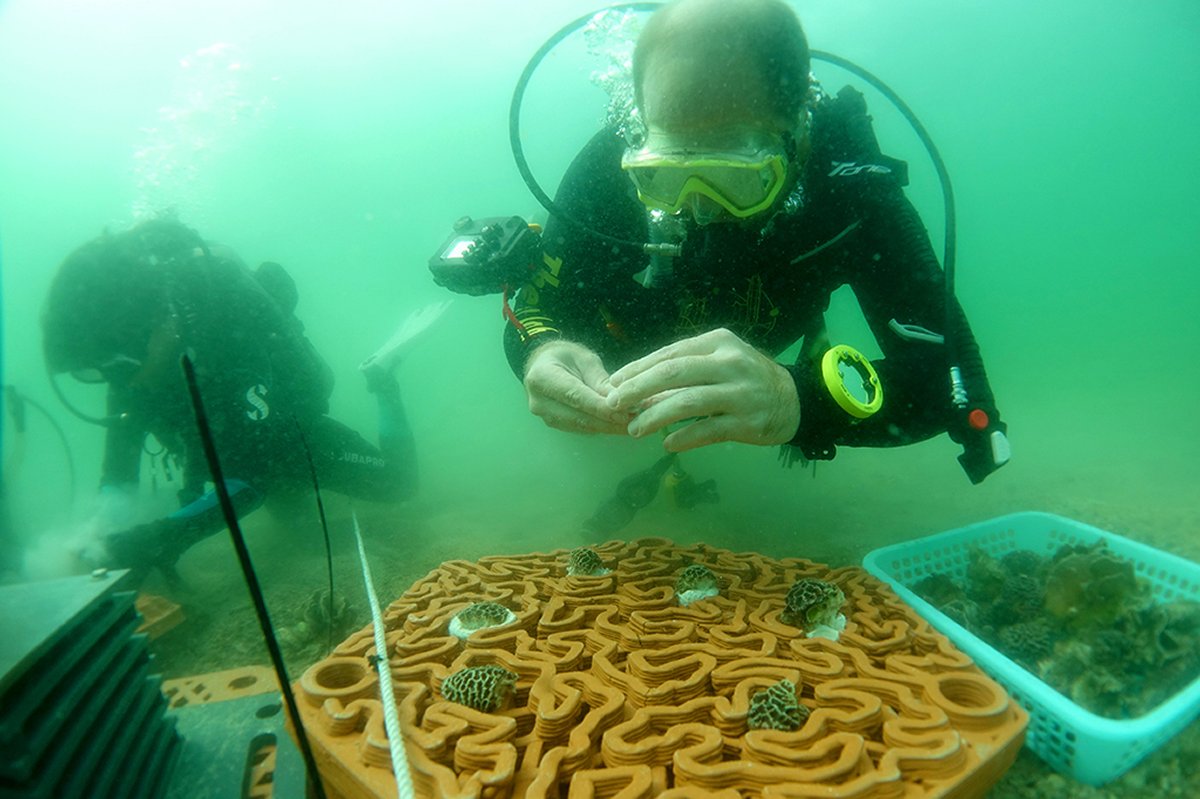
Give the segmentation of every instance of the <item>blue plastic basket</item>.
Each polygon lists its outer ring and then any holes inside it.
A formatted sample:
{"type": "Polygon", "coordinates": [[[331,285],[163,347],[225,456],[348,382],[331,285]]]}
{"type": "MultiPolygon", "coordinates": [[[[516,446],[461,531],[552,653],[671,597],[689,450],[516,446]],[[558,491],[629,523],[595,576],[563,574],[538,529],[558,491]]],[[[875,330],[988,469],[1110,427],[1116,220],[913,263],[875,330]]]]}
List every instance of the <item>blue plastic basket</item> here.
{"type": "Polygon", "coordinates": [[[1015,550],[1025,549],[1049,556],[1066,544],[1092,544],[1103,538],[1111,552],[1133,563],[1138,577],[1150,584],[1156,601],[1200,600],[1200,565],[1071,519],[1040,512],[1022,512],[982,522],[970,526],[874,550],[864,558],[864,568],[893,587],[897,594],[1002,685],[1031,715],[1025,743],[1055,769],[1089,785],[1101,785],[1124,773],[1200,715],[1200,677],[1145,715],[1129,720],[1106,719],[1082,708],[913,593],[911,587],[929,574],[943,573],[960,580],[965,576],[970,549],[978,548],[997,558],[1015,550]]]}

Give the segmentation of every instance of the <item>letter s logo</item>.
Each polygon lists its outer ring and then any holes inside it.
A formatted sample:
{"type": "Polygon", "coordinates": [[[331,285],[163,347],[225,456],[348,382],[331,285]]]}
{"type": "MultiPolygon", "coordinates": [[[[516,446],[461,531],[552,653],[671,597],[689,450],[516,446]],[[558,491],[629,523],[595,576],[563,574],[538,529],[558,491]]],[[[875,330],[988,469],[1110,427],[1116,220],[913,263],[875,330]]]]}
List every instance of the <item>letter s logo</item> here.
{"type": "Polygon", "coordinates": [[[263,384],[258,384],[247,390],[245,397],[247,402],[254,408],[245,412],[249,419],[256,421],[260,421],[265,419],[270,413],[270,409],[268,404],[265,400],[265,396],[268,392],[268,388],[263,384]]]}

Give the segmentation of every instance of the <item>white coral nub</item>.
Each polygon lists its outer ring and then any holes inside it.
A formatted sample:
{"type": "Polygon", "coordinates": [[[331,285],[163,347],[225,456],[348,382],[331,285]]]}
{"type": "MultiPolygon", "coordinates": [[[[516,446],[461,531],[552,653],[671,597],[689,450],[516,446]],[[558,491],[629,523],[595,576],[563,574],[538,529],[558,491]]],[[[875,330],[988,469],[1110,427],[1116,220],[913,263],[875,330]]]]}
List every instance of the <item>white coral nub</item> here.
{"type": "Polygon", "coordinates": [[[844,614],[839,613],[833,621],[832,625],[820,624],[815,626],[805,634],[805,638],[814,638],[819,637],[834,641],[838,641],[841,633],[845,628],[847,622],[844,614]]]}
{"type": "Polygon", "coordinates": [[[488,602],[479,602],[471,605],[461,611],[452,618],[448,626],[448,634],[465,641],[474,631],[495,627],[500,627],[511,623],[517,619],[516,613],[496,603],[488,602]]]}
{"type": "Polygon", "coordinates": [[[680,605],[685,607],[697,601],[719,595],[719,590],[715,587],[711,588],[700,588],[685,590],[677,595],[677,599],[680,605]]]}

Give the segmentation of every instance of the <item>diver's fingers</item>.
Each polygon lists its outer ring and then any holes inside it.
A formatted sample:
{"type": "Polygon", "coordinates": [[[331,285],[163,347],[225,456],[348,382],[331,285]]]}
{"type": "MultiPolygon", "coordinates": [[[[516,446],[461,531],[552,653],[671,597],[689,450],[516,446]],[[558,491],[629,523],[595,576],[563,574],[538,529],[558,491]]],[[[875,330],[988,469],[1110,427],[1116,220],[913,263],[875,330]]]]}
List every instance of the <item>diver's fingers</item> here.
{"type": "Polygon", "coordinates": [[[736,399],[736,392],[727,385],[696,386],[666,391],[649,398],[644,405],[643,410],[630,421],[627,432],[634,437],[643,437],[659,431],[673,424],[703,417],[713,416],[729,412],[736,399]]]}
{"type": "Polygon", "coordinates": [[[604,433],[625,433],[629,418],[629,414],[610,410],[602,397],[571,372],[554,366],[545,365],[536,371],[531,370],[526,379],[525,384],[530,412],[542,419],[550,427],[571,432],[604,433]]]}
{"type": "Polygon", "coordinates": [[[584,415],[616,421],[621,417],[608,407],[603,397],[588,385],[573,371],[560,364],[551,363],[530,371],[526,377],[525,384],[531,412],[539,416],[554,411],[558,405],[584,415]]]}
{"type": "Polygon", "coordinates": [[[606,423],[623,425],[628,422],[629,413],[610,408],[601,392],[607,393],[609,389],[607,373],[599,356],[585,347],[571,342],[558,341],[547,344],[533,353],[528,361],[524,381],[531,412],[541,417],[551,413],[557,417],[564,416],[558,405],[606,423]]]}
{"type": "MultiPolygon", "coordinates": [[[[575,364],[575,371],[582,383],[594,392],[603,400],[613,390],[608,373],[599,357],[595,356],[578,360],[575,364]]],[[[606,402],[605,407],[605,413],[609,413],[606,402]]]]}
{"type": "Polygon", "coordinates": [[[633,408],[648,398],[667,389],[735,381],[745,372],[748,363],[762,357],[754,349],[728,330],[718,329],[667,346],[616,371],[609,380],[615,389],[608,396],[608,406],[615,408],[633,408]]]}
{"type": "Polygon", "coordinates": [[[683,355],[658,362],[644,371],[626,378],[619,386],[615,386],[606,398],[609,408],[639,410],[656,400],[660,395],[680,390],[725,382],[731,365],[728,353],[719,352],[701,355],[683,355]]]}
{"type": "Polygon", "coordinates": [[[644,372],[663,362],[686,356],[701,356],[711,354],[721,340],[713,334],[729,331],[719,330],[681,340],[660,348],[649,354],[625,365],[612,374],[611,381],[614,387],[618,387],[631,378],[644,372]]]}
{"type": "Polygon", "coordinates": [[[642,437],[683,422],[689,423],[678,432],[683,436],[671,436],[667,451],[683,451],[674,447],[692,448],[722,441],[735,441],[757,445],[772,445],[786,442],[794,435],[799,423],[799,409],[790,373],[776,364],[769,362],[770,369],[755,370],[747,375],[753,378],[673,390],[648,398],[642,405],[642,411],[631,421],[628,429],[631,436],[642,437]]]}
{"type": "Polygon", "coordinates": [[[614,421],[608,418],[589,415],[563,404],[542,398],[535,400],[531,396],[529,409],[549,427],[563,431],[590,434],[606,434],[627,435],[625,419],[614,421]]]}
{"type": "Polygon", "coordinates": [[[664,439],[663,446],[669,452],[682,452],[717,443],[739,440],[740,424],[734,416],[718,415],[697,420],[685,425],[671,433],[664,439]]]}

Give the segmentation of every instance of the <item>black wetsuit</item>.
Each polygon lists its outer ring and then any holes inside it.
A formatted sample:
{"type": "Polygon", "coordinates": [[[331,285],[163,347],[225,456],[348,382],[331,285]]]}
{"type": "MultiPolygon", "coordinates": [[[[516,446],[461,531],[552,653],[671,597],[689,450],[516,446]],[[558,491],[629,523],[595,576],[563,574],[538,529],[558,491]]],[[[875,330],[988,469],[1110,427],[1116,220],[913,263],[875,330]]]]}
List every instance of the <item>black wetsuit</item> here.
{"type": "MultiPolygon", "coordinates": [[[[263,264],[254,274],[235,258],[199,253],[187,263],[175,265],[168,295],[180,329],[181,343],[192,359],[224,475],[239,516],[257,507],[274,490],[308,490],[313,483],[305,448],[311,453],[322,488],[372,500],[403,499],[416,489],[416,454],[395,381],[376,389],[380,404],[380,447],[375,447],[356,432],[327,416],[333,374],[311,345],[294,313],[295,285],[277,264],[263,264]]],[[[165,449],[164,456],[183,467],[184,487],[180,492],[181,509],[164,519],[112,536],[108,545],[118,565],[171,565],[182,551],[225,525],[214,491],[204,485],[211,481],[182,372],[177,380],[165,380],[156,392],[110,382],[109,415],[124,414],[123,421],[108,429],[101,486],[136,484],[148,434],[165,449]]]]}
{"type": "MultiPolygon", "coordinates": [[[[667,343],[723,326],[773,357],[802,339],[818,347],[831,294],[845,284],[852,289],[884,356],[874,363],[884,388],[883,408],[861,422],[836,408],[818,380],[811,356],[787,366],[795,379],[801,405],[801,424],[791,443],[808,458],[832,458],[837,446],[894,446],[922,440],[950,429],[965,438],[988,431],[971,431],[950,406],[947,347],[911,332],[943,333],[946,328],[944,277],[918,214],[904,195],[905,165],[880,153],[861,94],[845,88],[836,99],[826,99],[813,110],[811,154],[795,189],[769,222],[697,225],[687,220],[683,254],[662,268],[631,248],[616,248],[553,216],[545,227],[543,261],[533,279],[516,297],[514,313],[521,326],[508,325],[504,347],[519,377],[531,348],[558,335],[595,349],[610,371],[667,343]]],[[[569,167],[555,201],[567,213],[606,234],[634,241],[654,240],[653,225],[619,163],[626,145],[613,130],[598,133],[569,167]]],[[[1003,429],[974,341],[959,307],[951,315],[959,351],[970,355],[964,377],[973,405],[987,411],[992,429],[1003,429]]]]}

